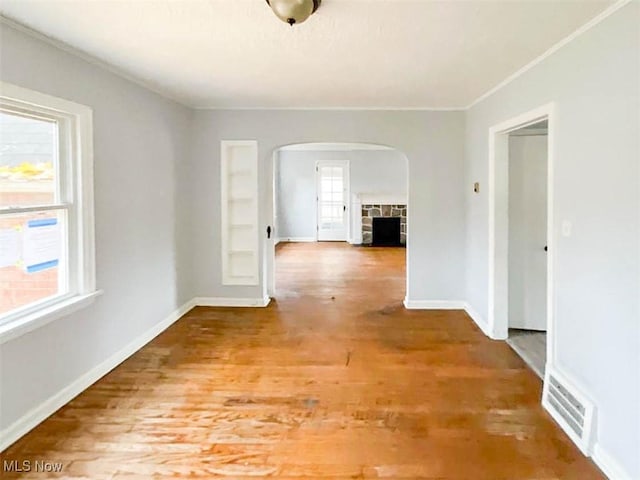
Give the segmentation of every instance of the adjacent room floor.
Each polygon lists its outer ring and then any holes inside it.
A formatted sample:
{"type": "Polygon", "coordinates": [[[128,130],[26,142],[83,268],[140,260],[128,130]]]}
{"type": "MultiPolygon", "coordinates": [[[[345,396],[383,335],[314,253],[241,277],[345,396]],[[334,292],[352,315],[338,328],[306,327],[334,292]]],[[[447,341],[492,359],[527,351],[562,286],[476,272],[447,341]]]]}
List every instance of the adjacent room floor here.
{"type": "Polygon", "coordinates": [[[541,379],[544,378],[546,359],[546,332],[529,330],[515,329],[509,329],[509,335],[507,342],[541,379]]]}
{"type": "Polygon", "coordinates": [[[112,479],[187,478],[253,478],[260,476],[294,479],[350,479],[357,478],[495,480],[540,479],[584,480],[605,478],[578,450],[540,407],[541,382],[506,343],[488,340],[463,311],[406,311],[401,304],[405,291],[405,249],[352,247],[341,243],[285,244],[278,249],[277,272],[278,299],[265,309],[197,308],[6,451],[2,460],[63,462],[63,474],[5,474],[4,478],[69,478],[112,479]]]}

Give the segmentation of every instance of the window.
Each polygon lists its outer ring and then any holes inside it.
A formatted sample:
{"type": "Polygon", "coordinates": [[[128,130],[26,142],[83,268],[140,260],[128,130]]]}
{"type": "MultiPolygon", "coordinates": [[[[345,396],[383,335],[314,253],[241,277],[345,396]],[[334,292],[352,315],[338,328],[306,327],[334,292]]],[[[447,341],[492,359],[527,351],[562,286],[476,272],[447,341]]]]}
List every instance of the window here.
{"type": "Polygon", "coordinates": [[[87,107],[0,82],[0,340],[28,331],[87,303],[95,294],[95,282],[93,224],[92,121],[91,110],[87,107]]]}

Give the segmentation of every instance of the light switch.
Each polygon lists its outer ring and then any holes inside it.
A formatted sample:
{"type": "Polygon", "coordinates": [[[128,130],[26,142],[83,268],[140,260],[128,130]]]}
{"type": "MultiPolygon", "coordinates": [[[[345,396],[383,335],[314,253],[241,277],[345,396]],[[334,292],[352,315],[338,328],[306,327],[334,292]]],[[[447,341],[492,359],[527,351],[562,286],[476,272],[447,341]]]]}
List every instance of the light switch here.
{"type": "Polygon", "coordinates": [[[571,236],[572,228],[572,224],[569,220],[564,220],[562,223],[562,235],[565,237],[569,237],[571,236]]]}

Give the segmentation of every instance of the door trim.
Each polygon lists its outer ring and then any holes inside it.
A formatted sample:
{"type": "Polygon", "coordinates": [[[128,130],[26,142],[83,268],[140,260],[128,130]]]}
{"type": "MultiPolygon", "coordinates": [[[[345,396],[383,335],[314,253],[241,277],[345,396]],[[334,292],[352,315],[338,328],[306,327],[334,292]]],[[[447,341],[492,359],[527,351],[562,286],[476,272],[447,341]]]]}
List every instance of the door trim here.
{"type": "Polygon", "coordinates": [[[508,134],[512,131],[544,119],[548,119],[547,186],[547,285],[546,289],[547,305],[547,369],[554,364],[555,355],[554,292],[554,284],[555,274],[554,270],[555,248],[554,223],[554,175],[555,147],[555,103],[549,103],[495,125],[489,128],[488,203],[488,328],[490,337],[496,339],[507,339],[508,333],[508,134]]]}

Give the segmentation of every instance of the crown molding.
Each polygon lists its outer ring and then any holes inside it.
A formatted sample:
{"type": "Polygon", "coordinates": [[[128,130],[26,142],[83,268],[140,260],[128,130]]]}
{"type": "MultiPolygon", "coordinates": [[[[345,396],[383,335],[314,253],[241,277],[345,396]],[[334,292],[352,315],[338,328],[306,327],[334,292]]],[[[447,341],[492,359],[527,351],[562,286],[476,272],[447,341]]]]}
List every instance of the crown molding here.
{"type": "Polygon", "coordinates": [[[0,23],[61,50],[79,58],[93,65],[101,68],[119,77],[135,84],[164,98],[191,109],[196,107],[166,91],[154,83],[139,78],[130,74],[110,63],[102,60],[64,42],[49,36],[23,24],[5,16],[0,14],[0,23]]]}
{"type": "Polygon", "coordinates": [[[108,62],[95,57],[66,43],[49,36],[5,16],[0,15],[0,23],[8,26],[80,58],[113,74],[140,86],[162,97],[194,110],[211,111],[362,111],[419,111],[452,112],[467,111],[512,82],[572,41],[592,28],[632,1],[633,0],[619,0],[598,15],[583,25],[530,62],[481,95],[468,105],[460,107],[404,107],[394,106],[362,107],[345,106],[339,107],[267,107],[263,106],[247,107],[223,107],[212,105],[200,105],[192,104],[150,81],[144,80],[130,74],[108,62]]]}
{"type": "Polygon", "coordinates": [[[468,110],[492,95],[515,80],[572,41],[603,21],[621,8],[631,2],[631,0],[619,0],[585,24],[547,50],[542,54],[509,76],[492,88],[483,94],[463,109],[468,110]]]}
{"type": "Polygon", "coordinates": [[[427,111],[450,112],[466,111],[468,107],[416,107],[382,106],[364,107],[344,106],[322,107],[315,106],[309,107],[268,107],[264,106],[240,107],[197,106],[192,108],[196,110],[213,111],[304,111],[397,111],[401,112],[414,111],[427,111]]]}

